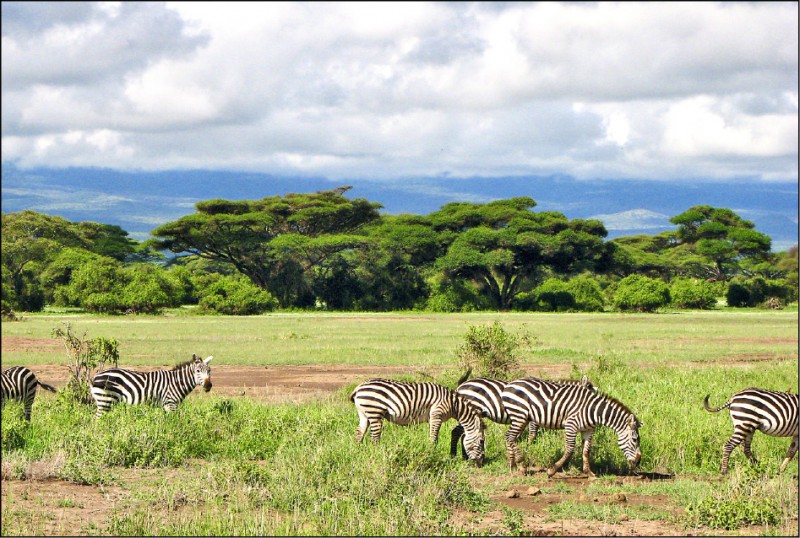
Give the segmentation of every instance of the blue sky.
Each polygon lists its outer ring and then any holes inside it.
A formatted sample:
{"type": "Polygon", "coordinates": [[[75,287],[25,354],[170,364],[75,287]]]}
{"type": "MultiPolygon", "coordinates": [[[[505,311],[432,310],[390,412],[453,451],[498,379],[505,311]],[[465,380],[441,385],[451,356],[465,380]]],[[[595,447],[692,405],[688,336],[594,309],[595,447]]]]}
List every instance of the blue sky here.
{"type": "MultiPolygon", "coordinates": [[[[425,192],[491,198],[491,186],[510,179],[565,177],[582,185],[618,183],[613,198],[631,199],[617,209],[596,208],[608,220],[648,218],[665,212],[630,192],[630,181],[650,181],[680,189],[700,183],[734,191],[741,184],[796,196],[798,175],[798,3],[428,3],[2,2],[2,146],[4,211],[20,209],[4,199],[67,211],[71,192],[64,178],[74,178],[74,194],[84,192],[80,176],[68,170],[110,170],[126,174],[172,172],[193,192],[191,170],[224,178],[294,178],[296,186],[319,180],[336,185],[381,185],[380,192],[409,192],[409,199],[425,199],[425,192]],[[41,181],[35,193],[20,194],[26,185],[5,186],[9,169],[15,174],[51,175],[53,182],[41,181]],[[479,192],[467,186],[467,178],[482,178],[479,192]]],[[[109,173],[108,185],[97,184],[78,204],[134,212],[137,204],[120,199],[109,173]]],[[[255,179],[251,190],[238,189],[239,197],[256,198],[288,191],[266,192],[263,181],[255,179]]],[[[200,192],[175,203],[173,210],[188,213],[200,192]]],[[[782,242],[797,236],[797,212],[782,215],[792,223],[782,242]]],[[[741,203],[727,206],[753,212],[745,189],[741,203]]],[[[539,201],[548,197],[533,181],[530,195],[539,201]]],[[[127,194],[133,200],[159,196],[157,192],[127,194]]],[[[565,197],[559,204],[580,203],[565,197]]]]}

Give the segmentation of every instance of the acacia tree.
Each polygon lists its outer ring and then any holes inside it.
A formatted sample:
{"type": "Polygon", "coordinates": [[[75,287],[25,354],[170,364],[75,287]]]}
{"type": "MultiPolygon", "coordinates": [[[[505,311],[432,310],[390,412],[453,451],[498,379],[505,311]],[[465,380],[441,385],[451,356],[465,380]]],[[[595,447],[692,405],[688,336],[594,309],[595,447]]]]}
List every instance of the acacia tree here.
{"type": "Polygon", "coordinates": [[[171,250],[176,253],[187,253],[211,260],[228,262],[258,286],[269,290],[278,297],[282,307],[296,303],[309,288],[304,274],[312,268],[322,266],[337,253],[363,246],[366,238],[353,234],[364,225],[378,218],[380,205],[361,198],[350,200],[343,195],[351,187],[341,187],[336,189],[308,194],[291,194],[269,197],[259,200],[232,201],[219,199],[200,202],[195,205],[197,212],[161,226],[153,231],[155,248],[171,250]]]}
{"type": "Polygon", "coordinates": [[[545,270],[566,274],[596,267],[603,264],[609,252],[603,240],[607,233],[601,222],[594,220],[569,220],[562,214],[555,212],[534,213],[530,210],[537,204],[532,198],[520,197],[483,204],[460,203],[447,205],[431,217],[433,222],[445,234],[453,237],[446,254],[438,260],[438,267],[451,277],[468,279],[479,285],[487,294],[495,307],[502,310],[510,309],[516,295],[522,291],[522,286],[545,270]]]}
{"type": "Polygon", "coordinates": [[[709,280],[714,281],[726,281],[730,275],[738,270],[738,261],[746,258],[758,260],[768,255],[771,248],[771,239],[766,235],[754,230],[755,225],[750,221],[741,218],[733,211],[727,208],[716,208],[706,205],[692,207],[688,210],[670,219],[672,223],[678,225],[677,236],[679,244],[687,245],[705,260],[707,264],[704,269],[709,280]]]}

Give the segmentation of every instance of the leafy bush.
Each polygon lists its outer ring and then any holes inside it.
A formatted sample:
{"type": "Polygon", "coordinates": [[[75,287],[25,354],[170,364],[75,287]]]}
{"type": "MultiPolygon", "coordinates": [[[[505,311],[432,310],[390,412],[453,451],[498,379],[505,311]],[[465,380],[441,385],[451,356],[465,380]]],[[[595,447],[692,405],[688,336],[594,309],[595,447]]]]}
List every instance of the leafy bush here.
{"type": "Polygon", "coordinates": [[[764,475],[764,468],[759,466],[748,466],[734,472],[727,488],[722,488],[702,500],[687,507],[688,514],[699,523],[714,528],[733,530],[746,525],[776,525],[781,523],[783,516],[779,503],[768,492],[770,478],[764,475]]]}
{"type": "Polygon", "coordinates": [[[434,281],[431,286],[433,290],[425,303],[425,310],[433,312],[468,312],[487,308],[486,299],[478,295],[475,290],[468,284],[462,281],[452,281],[445,279],[438,282],[434,281]]]}
{"type": "Polygon", "coordinates": [[[662,281],[635,274],[622,279],[617,285],[613,293],[612,304],[621,311],[628,311],[651,312],[670,303],[670,295],[668,285],[662,281]]]}
{"type": "Polygon", "coordinates": [[[716,304],[716,300],[714,286],[702,280],[685,278],[678,278],[673,280],[670,286],[670,295],[673,305],[680,308],[685,308],[708,309],[712,307],[716,304]]]}
{"type": "Polygon", "coordinates": [[[163,307],[180,306],[179,300],[182,294],[180,287],[176,279],[162,269],[146,264],[139,264],[126,270],[128,281],[121,293],[121,302],[126,310],[135,313],[147,313],[151,314],[160,312],[163,307]]]}
{"type": "Polygon", "coordinates": [[[736,277],[730,282],[726,295],[728,306],[735,307],[753,307],[761,305],[770,307],[768,303],[775,304],[770,299],[776,299],[783,301],[793,296],[793,292],[787,284],[787,280],[773,280],[757,276],[749,279],[744,279],[740,277],[736,277]]]}
{"type": "Polygon", "coordinates": [[[572,294],[567,290],[568,286],[564,281],[554,278],[548,279],[534,290],[534,299],[537,310],[546,311],[565,311],[573,309],[575,305],[575,300],[572,294]]]}
{"type": "Polygon", "coordinates": [[[726,300],[729,307],[745,307],[750,305],[750,294],[748,290],[744,285],[736,283],[731,283],[728,287],[726,294],[726,300]]]}
{"type": "Polygon", "coordinates": [[[469,327],[464,337],[465,343],[456,351],[460,365],[464,370],[471,369],[476,375],[506,380],[518,377],[520,366],[519,360],[515,353],[521,343],[527,342],[528,338],[515,335],[505,330],[498,321],[490,325],[473,325],[469,327]]]}
{"type": "Polygon", "coordinates": [[[64,340],[67,356],[67,367],[70,373],[70,377],[65,387],[58,392],[60,397],[87,403],[93,402],[90,392],[92,380],[96,372],[105,369],[107,363],[112,367],[117,367],[119,358],[118,343],[115,339],[107,339],[103,337],[98,337],[91,340],[85,340],[86,332],[80,337],[75,336],[72,332],[70,323],[66,322],[64,328],[56,327],[53,331],[53,336],[64,340]]]}
{"type": "Polygon", "coordinates": [[[267,291],[256,286],[244,277],[223,276],[202,290],[202,297],[199,302],[200,310],[206,312],[213,312],[231,315],[252,315],[274,310],[279,302],[267,291]]]}
{"type": "Polygon", "coordinates": [[[575,309],[580,311],[591,312],[603,311],[605,304],[603,292],[598,281],[591,277],[582,275],[573,278],[566,283],[566,290],[573,296],[575,303],[575,309]]]}

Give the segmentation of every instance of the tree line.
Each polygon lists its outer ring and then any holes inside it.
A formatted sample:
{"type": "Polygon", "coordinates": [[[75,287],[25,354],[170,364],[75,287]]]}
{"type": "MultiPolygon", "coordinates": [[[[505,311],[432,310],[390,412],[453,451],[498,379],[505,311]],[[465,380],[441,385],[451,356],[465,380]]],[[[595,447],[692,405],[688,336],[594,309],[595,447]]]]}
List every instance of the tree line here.
{"type": "Polygon", "coordinates": [[[730,209],[699,204],[670,219],[676,230],[609,239],[601,220],[571,219],[556,211],[534,211],[536,201],[526,196],[484,203],[452,202],[427,215],[382,215],[380,203],[345,196],[349,186],[331,190],[236,201],[217,199],[198,202],[193,213],[157,227],[146,241],[136,242],[119,226],[69,220],[29,210],[2,214],[2,312],[42,310],[46,305],[77,307],[100,313],[156,313],[167,307],[198,305],[198,311],[251,315],[280,308],[385,311],[413,309],[446,312],[480,310],[565,311],[652,310],[669,305],[681,308],[711,308],[724,296],[729,306],[780,306],[798,300],[798,246],[780,254],[771,252],[771,239],[730,209]]]}

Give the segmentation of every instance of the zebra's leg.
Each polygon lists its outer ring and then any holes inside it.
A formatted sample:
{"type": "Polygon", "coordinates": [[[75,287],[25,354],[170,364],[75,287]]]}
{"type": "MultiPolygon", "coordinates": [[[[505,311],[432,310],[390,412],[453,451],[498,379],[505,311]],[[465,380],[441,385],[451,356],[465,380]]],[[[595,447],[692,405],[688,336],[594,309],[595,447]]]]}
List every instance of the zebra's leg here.
{"type": "Polygon", "coordinates": [[[567,462],[574,452],[575,445],[575,441],[577,434],[577,430],[575,425],[569,421],[565,423],[565,451],[562,457],[551,467],[547,471],[548,477],[551,477],[567,462]]]}
{"type": "Polygon", "coordinates": [[[751,443],[755,432],[751,431],[744,437],[742,441],[742,445],[743,451],[745,455],[752,464],[757,464],[757,460],[753,453],[751,449],[751,443]]]}
{"type": "Polygon", "coordinates": [[[727,474],[729,461],[731,453],[743,440],[748,434],[752,436],[752,430],[748,432],[748,431],[742,428],[736,428],[733,435],[731,437],[725,444],[723,448],[723,454],[721,466],[721,474],[723,475],[727,474]]]}
{"type": "Polygon", "coordinates": [[[381,437],[383,420],[381,416],[370,417],[369,422],[371,441],[374,443],[379,443],[381,437]]]}
{"type": "Polygon", "coordinates": [[[467,459],[466,451],[463,445],[464,431],[463,426],[459,423],[453,428],[451,433],[450,454],[451,457],[455,457],[457,455],[459,444],[462,448],[462,455],[464,459],[467,459]]]}
{"type": "Polygon", "coordinates": [[[529,443],[533,443],[534,442],[537,435],[538,430],[538,426],[535,422],[531,421],[529,425],[529,434],[528,439],[529,443]]]}
{"type": "Polygon", "coordinates": [[[430,429],[429,433],[431,442],[434,444],[438,444],[438,438],[440,429],[443,421],[443,417],[441,413],[434,408],[431,412],[429,418],[430,425],[430,429]]]}
{"type": "Polygon", "coordinates": [[[783,472],[787,466],[798,450],[798,434],[795,434],[790,445],[785,459],[782,463],[779,469],[780,472],[783,472]]]}
{"type": "Polygon", "coordinates": [[[365,413],[359,408],[357,408],[357,412],[359,417],[359,424],[356,430],[355,439],[356,443],[361,443],[365,434],[370,423],[365,413]]]}
{"type": "Polygon", "coordinates": [[[583,445],[582,455],[583,459],[583,464],[582,471],[590,477],[594,477],[595,475],[590,468],[590,456],[591,444],[594,430],[587,431],[581,432],[581,434],[583,445]]]}
{"type": "Polygon", "coordinates": [[[25,397],[23,404],[24,406],[24,417],[26,421],[31,421],[31,413],[34,397],[34,393],[32,393],[25,397]]]}
{"type": "MultiPolygon", "coordinates": [[[[510,467],[510,471],[512,472],[517,469],[517,464],[523,462],[522,454],[517,444],[518,439],[529,422],[525,420],[521,421],[512,419],[511,425],[506,433],[506,445],[507,457],[510,467]]],[[[524,468],[522,472],[526,472],[524,468]]]]}

